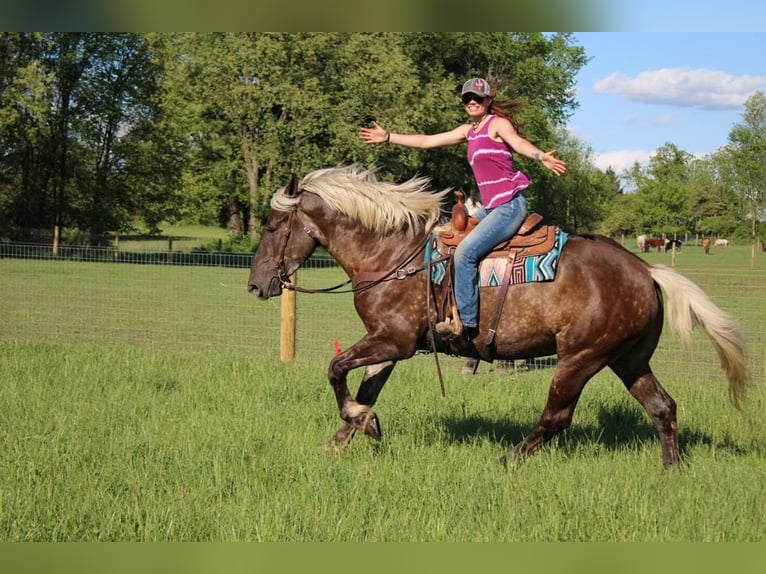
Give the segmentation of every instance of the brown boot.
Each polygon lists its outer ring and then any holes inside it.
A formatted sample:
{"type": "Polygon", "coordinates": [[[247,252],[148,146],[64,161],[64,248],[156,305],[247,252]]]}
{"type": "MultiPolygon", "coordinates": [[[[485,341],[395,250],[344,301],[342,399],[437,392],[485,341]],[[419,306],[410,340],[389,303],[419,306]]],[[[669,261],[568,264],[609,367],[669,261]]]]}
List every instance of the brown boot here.
{"type": "Polygon", "coordinates": [[[437,323],[434,326],[435,331],[444,339],[449,339],[459,337],[462,332],[462,323],[456,322],[448,319],[437,323]]]}

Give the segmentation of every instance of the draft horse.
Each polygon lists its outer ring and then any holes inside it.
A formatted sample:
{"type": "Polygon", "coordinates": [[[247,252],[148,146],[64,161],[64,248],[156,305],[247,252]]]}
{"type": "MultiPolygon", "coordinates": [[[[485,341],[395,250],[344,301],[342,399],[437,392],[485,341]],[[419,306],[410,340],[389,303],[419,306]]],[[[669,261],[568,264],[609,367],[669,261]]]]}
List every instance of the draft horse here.
{"type": "MultiPolygon", "coordinates": [[[[669,325],[686,342],[697,324],[708,334],[727,378],[730,399],[737,409],[745,390],[744,342],[733,318],[717,307],[696,284],[669,267],[649,264],[609,238],[593,235],[571,235],[563,248],[555,281],[514,285],[509,288],[491,354],[482,344],[496,306],[499,288],[481,288],[479,331],[467,356],[512,360],[556,354],[557,364],[539,423],[501,461],[530,455],[570,424],[583,387],[598,372],[608,366],[649,415],[659,435],[664,466],[679,464],[676,405],[649,367],[663,327],[664,308],[662,288],[666,294],[669,325]]],[[[330,362],[328,375],[343,423],[329,444],[337,448],[347,447],[357,430],[380,440],[380,422],[372,408],[397,362],[409,358],[418,351],[432,351],[434,340],[432,309],[440,294],[438,286],[431,286],[424,258],[425,247],[448,190],[433,191],[427,178],[416,177],[398,185],[377,180],[374,172],[355,165],[313,171],[298,181],[295,177],[273,196],[264,234],[253,258],[247,289],[264,301],[291,287],[288,277],[322,244],[346,272],[353,287],[355,308],[368,333],[330,362]],[[356,397],[352,396],[346,383],[350,370],[365,368],[356,397]]]]}

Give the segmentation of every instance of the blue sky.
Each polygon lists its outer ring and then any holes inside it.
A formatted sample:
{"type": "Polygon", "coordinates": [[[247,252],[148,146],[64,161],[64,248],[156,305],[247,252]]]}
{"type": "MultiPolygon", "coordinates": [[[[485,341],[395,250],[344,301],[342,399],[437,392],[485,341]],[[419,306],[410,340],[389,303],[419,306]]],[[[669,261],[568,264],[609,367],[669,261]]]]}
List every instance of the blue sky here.
{"type": "MultiPolygon", "coordinates": [[[[732,127],[743,120],[744,102],[757,90],[766,93],[766,32],[626,32],[594,32],[574,34],[576,44],[583,46],[591,61],[577,75],[577,99],[580,106],[571,118],[568,127],[571,133],[591,147],[596,165],[603,169],[611,165],[619,173],[633,165],[634,160],[644,165],[657,148],[671,142],[683,150],[696,155],[707,155],[726,144],[732,127]]],[[[665,0],[666,11],[658,18],[658,7],[654,7],[655,25],[641,19],[629,20],[624,12],[621,18],[638,28],[661,29],[663,23],[682,29],[716,29],[717,14],[711,13],[704,24],[701,20],[685,20],[673,11],[689,8],[690,3],[665,0]]],[[[756,6],[738,14],[743,25],[766,27],[766,7],[756,6]]],[[[720,30],[737,29],[733,22],[722,13],[720,30]]],[[[718,5],[727,13],[740,2],[735,0],[718,5]]],[[[647,4],[661,4],[650,0],[647,4]]]]}

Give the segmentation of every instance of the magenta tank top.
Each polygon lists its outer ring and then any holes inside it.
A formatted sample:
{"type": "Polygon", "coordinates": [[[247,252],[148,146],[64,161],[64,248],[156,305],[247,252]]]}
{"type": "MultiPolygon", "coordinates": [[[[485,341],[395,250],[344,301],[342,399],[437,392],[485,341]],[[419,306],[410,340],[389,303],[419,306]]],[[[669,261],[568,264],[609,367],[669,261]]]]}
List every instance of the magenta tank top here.
{"type": "Polygon", "coordinates": [[[503,141],[498,142],[491,139],[488,134],[488,129],[495,116],[491,114],[477,134],[469,127],[467,133],[468,146],[467,151],[467,157],[475,178],[483,205],[489,209],[510,201],[530,184],[530,180],[523,172],[514,168],[511,148],[503,141]]]}

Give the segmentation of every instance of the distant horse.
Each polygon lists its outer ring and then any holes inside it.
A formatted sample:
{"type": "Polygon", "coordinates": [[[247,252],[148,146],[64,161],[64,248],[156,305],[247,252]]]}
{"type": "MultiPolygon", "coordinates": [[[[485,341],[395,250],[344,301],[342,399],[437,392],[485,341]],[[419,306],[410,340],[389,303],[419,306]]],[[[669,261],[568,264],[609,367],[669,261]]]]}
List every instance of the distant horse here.
{"type": "Polygon", "coordinates": [[[665,241],[664,251],[666,252],[674,250],[678,253],[680,253],[682,248],[682,241],[678,239],[669,239],[665,241]]]}
{"type": "Polygon", "coordinates": [[[666,239],[659,238],[655,238],[647,237],[645,241],[646,251],[653,247],[656,247],[658,252],[664,252],[666,245],[666,239]]]}
{"type": "Polygon", "coordinates": [[[720,238],[715,241],[714,246],[715,247],[728,247],[729,243],[728,239],[720,238]]]}
{"type": "MultiPolygon", "coordinates": [[[[685,342],[696,324],[706,331],[727,375],[731,402],[738,407],[745,390],[744,342],[733,319],[716,306],[697,285],[669,267],[649,264],[613,240],[597,235],[571,235],[562,250],[555,281],[511,285],[492,348],[485,346],[485,334],[495,312],[499,288],[481,288],[479,333],[462,355],[488,360],[499,359],[511,360],[556,355],[556,367],[544,409],[536,427],[501,460],[530,455],[570,424],[585,383],[606,366],[612,369],[648,414],[659,434],[664,466],[676,466],[680,461],[675,403],[658,381],[649,364],[662,332],[664,311],[661,287],[668,294],[668,322],[685,342]]],[[[329,444],[334,448],[346,447],[358,430],[378,440],[382,437],[379,420],[372,408],[397,362],[411,357],[418,351],[442,350],[456,354],[456,348],[433,333],[433,312],[443,287],[432,285],[424,254],[447,191],[433,192],[426,178],[414,178],[398,185],[377,180],[374,173],[355,165],[342,168],[322,169],[309,173],[299,182],[295,177],[273,196],[264,234],[252,259],[248,290],[264,300],[292,287],[288,277],[322,244],[351,278],[355,309],[367,330],[359,341],[330,360],[328,375],[343,423],[329,444]],[[349,371],[364,367],[364,374],[355,399],[346,384],[349,371]]]]}
{"type": "Polygon", "coordinates": [[[647,251],[646,247],[646,243],[647,235],[640,235],[636,238],[638,251],[641,252],[645,252],[647,251]]]}
{"type": "Polygon", "coordinates": [[[709,237],[703,237],[702,241],[702,245],[704,252],[705,255],[709,255],[710,249],[711,241],[709,237]]]}

